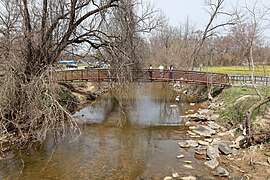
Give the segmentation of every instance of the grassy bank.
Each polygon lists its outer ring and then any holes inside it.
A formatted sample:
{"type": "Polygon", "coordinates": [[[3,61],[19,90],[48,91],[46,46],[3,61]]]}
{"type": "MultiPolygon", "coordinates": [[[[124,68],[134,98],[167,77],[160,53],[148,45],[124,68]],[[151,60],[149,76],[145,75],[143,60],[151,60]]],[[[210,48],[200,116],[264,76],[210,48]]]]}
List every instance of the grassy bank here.
{"type": "MultiPolygon", "coordinates": [[[[259,98],[255,91],[253,87],[233,87],[226,89],[218,96],[217,101],[223,103],[223,107],[219,110],[219,113],[221,118],[220,119],[225,122],[231,121],[236,123],[241,122],[244,120],[246,110],[252,106],[253,104],[259,100],[259,98]]],[[[266,111],[267,106],[265,105],[255,110],[253,120],[257,115],[262,114],[266,111]]],[[[262,95],[267,96],[265,95],[270,94],[270,88],[262,87],[258,87],[258,88],[262,94],[262,95]]],[[[269,103],[266,105],[270,105],[269,103]]]]}
{"type": "MultiPolygon", "coordinates": [[[[248,66],[223,66],[221,67],[204,67],[202,70],[202,71],[209,72],[223,73],[227,74],[242,75],[250,75],[251,73],[248,66]]],[[[270,76],[270,66],[264,66],[260,65],[255,67],[255,75],[258,76],[270,76]]]]}

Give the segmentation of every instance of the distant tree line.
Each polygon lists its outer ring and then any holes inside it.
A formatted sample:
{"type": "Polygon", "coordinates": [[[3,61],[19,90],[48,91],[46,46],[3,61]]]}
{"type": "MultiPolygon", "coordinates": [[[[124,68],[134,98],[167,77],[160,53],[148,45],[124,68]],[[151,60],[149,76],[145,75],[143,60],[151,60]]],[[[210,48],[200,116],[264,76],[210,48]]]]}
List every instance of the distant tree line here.
{"type": "Polygon", "coordinates": [[[149,49],[148,64],[154,64],[156,67],[160,64],[168,65],[172,64],[179,69],[190,69],[193,67],[199,67],[200,65],[207,66],[229,66],[250,65],[249,50],[252,45],[253,55],[255,64],[268,65],[270,64],[270,40],[267,36],[267,31],[269,34],[270,26],[270,22],[269,7],[263,6],[260,1],[245,7],[238,7],[226,13],[223,8],[224,0],[218,0],[216,1],[207,1],[206,5],[210,10],[210,18],[208,23],[209,27],[204,30],[197,30],[189,18],[178,27],[173,27],[165,23],[162,28],[154,31],[146,44],[149,49]],[[224,22],[212,22],[213,19],[225,15],[227,16],[227,20],[224,22]],[[194,54],[197,60],[194,62],[194,54]],[[198,47],[202,42],[202,46],[198,48],[198,47]]]}

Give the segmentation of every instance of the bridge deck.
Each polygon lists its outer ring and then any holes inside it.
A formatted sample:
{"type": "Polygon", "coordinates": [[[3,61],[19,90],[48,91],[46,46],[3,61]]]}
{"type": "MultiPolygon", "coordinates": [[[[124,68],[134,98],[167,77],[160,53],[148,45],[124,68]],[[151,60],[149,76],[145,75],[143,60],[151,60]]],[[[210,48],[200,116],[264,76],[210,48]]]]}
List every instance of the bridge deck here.
{"type": "MultiPolygon", "coordinates": [[[[154,69],[150,70],[144,69],[140,71],[132,72],[129,75],[135,81],[152,81],[154,82],[178,81],[181,83],[185,83],[205,86],[210,85],[225,86],[229,86],[229,79],[227,74],[215,73],[210,73],[197,71],[193,71],[173,70],[174,71],[165,70],[161,73],[159,69],[154,69]]],[[[129,76],[126,74],[119,74],[116,70],[112,69],[86,69],[84,70],[72,70],[58,71],[56,78],[59,81],[97,81],[95,82],[104,81],[116,81],[124,77],[129,76]]]]}

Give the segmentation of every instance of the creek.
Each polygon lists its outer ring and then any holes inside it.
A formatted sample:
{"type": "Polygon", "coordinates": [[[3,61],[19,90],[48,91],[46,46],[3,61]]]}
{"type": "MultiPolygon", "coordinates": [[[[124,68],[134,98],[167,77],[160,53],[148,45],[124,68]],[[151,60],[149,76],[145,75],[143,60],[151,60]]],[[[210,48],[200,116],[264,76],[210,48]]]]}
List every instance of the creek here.
{"type": "Polygon", "coordinates": [[[21,159],[14,155],[7,160],[1,162],[0,171],[0,179],[111,179],[149,179],[153,178],[160,179],[170,175],[175,172],[182,176],[187,176],[191,175],[202,179],[206,179],[212,174],[204,165],[204,161],[194,155],[194,148],[179,148],[178,141],[188,139],[187,129],[184,125],[185,121],[178,116],[186,114],[188,110],[193,110],[196,112],[203,105],[198,103],[192,106],[183,97],[178,103],[175,99],[177,93],[173,91],[169,84],[165,83],[137,83],[125,89],[118,89],[117,93],[109,93],[99,101],[76,112],[74,116],[79,122],[82,134],[78,137],[69,134],[61,141],[57,143],[51,137],[44,143],[41,148],[29,150],[21,159]],[[185,161],[192,161],[192,169],[184,167],[185,161]],[[185,156],[183,159],[176,159],[181,153],[185,156]],[[174,108],[170,105],[178,105],[174,108]]]}

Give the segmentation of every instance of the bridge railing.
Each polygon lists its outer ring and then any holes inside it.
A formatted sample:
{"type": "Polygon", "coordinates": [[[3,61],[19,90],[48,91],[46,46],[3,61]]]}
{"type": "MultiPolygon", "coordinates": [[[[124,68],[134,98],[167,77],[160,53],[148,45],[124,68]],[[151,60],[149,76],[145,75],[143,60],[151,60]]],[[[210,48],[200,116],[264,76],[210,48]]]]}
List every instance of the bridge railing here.
{"type": "Polygon", "coordinates": [[[229,79],[227,74],[211,73],[196,71],[171,70],[165,70],[161,71],[158,69],[153,69],[151,70],[147,69],[143,69],[139,71],[134,71],[130,74],[121,73],[121,74],[117,73],[115,69],[104,69],[95,69],[75,70],[71,70],[61,71],[57,72],[56,77],[57,81],[77,81],[75,80],[81,81],[85,80],[90,81],[108,81],[108,80],[112,81],[120,79],[129,76],[133,76],[128,78],[137,81],[178,81],[186,83],[201,85],[206,85],[210,84],[217,85],[229,85],[229,79]]]}
{"type": "MultiPolygon", "coordinates": [[[[252,82],[252,77],[248,75],[228,75],[229,79],[231,84],[240,83],[247,84],[251,84],[252,82]]],[[[254,83],[257,84],[268,86],[270,86],[270,77],[268,76],[254,76],[254,83]]]]}
{"type": "Polygon", "coordinates": [[[191,71],[175,70],[169,71],[171,70],[166,70],[160,71],[159,69],[147,70],[149,69],[145,69],[138,75],[137,79],[146,80],[154,80],[156,81],[161,80],[159,81],[169,80],[182,81],[187,83],[206,84],[206,83],[213,84],[222,84],[227,85],[229,84],[229,80],[227,74],[213,73],[209,73],[197,71],[191,71]]]}

